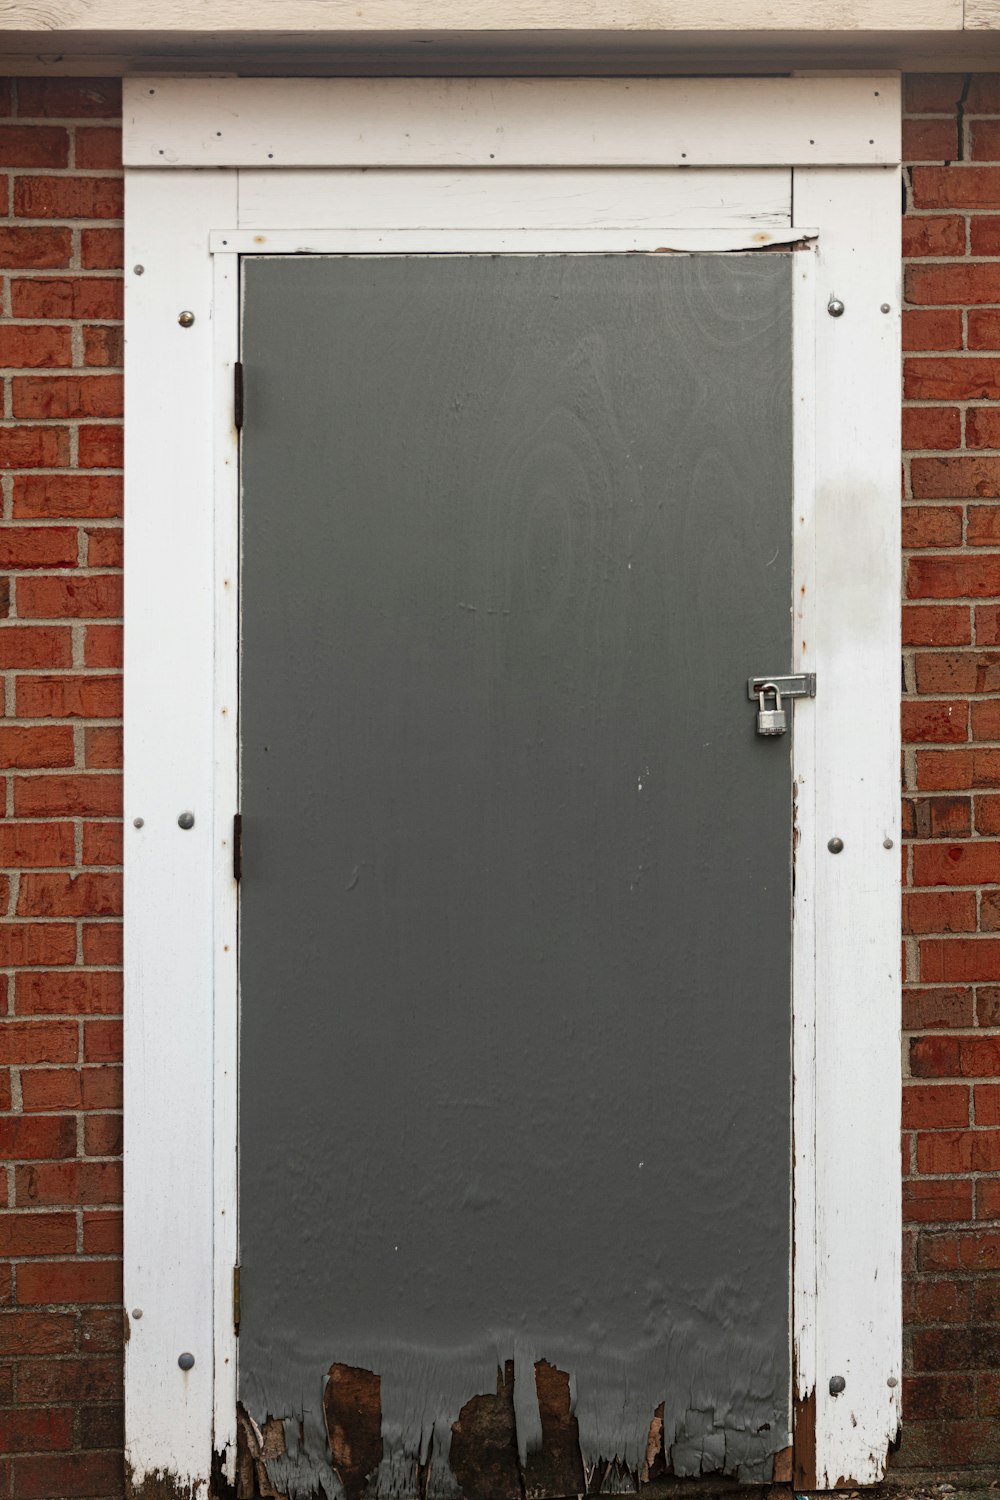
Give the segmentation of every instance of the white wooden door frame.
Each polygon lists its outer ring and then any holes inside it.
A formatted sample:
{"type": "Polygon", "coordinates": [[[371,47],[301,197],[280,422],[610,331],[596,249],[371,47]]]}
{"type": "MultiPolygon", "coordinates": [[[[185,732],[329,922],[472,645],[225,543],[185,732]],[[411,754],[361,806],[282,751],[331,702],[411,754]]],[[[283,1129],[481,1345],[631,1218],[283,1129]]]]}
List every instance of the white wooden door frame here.
{"type": "Polygon", "coordinates": [[[186,1493],[207,1494],[213,1453],[231,1473],[235,1447],[237,1346],[232,1320],[237,1200],[237,889],[232,872],[232,818],[238,807],[238,448],[233,422],[233,365],[238,356],[238,258],[245,253],[416,253],[735,250],[797,241],[794,368],[796,478],[793,670],[818,673],[818,697],[796,705],[793,984],[794,1173],[792,1330],[797,1484],[805,1489],[877,1482],[899,1425],[900,1361],[899,984],[899,78],[868,75],[838,78],[683,80],[295,80],[134,78],[126,81],[126,1035],[126,1455],[134,1488],[158,1474],[186,1493]]]}

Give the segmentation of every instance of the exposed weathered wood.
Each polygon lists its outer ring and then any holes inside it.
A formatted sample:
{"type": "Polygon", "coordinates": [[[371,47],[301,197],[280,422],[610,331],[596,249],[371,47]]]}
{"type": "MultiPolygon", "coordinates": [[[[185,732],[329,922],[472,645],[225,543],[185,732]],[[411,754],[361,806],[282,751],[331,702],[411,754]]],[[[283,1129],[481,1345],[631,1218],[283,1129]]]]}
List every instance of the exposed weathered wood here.
{"type": "Polygon", "coordinates": [[[584,1491],[584,1470],[580,1451],[577,1420],[572,1410],[569,1374],[540,1359],[536,1364],[534,1373],[542,1432],[542,1446],[539,1451],[528,1454],[524,1472],[524,1492],[527,1500],[539,1500],[556,1495],[577,1495],[584,1491]]]}
{"type": "Polygon", "coordinates": [[[324,1413],[333,1466],[343,1486],[347,1500],[360,1500],[369,1477],[378,1469],[383,1450],[381,1427],[381,1378],[369,1370],[335,1363],[330,1369],[323,1399],[324,1413]]]}
{"type": "Polygon", "coordinates": [[[513,1397],[514,1369],[512,1361],[507,1361],[503,1370],[497,1371],[497,1394],[475,1396],[462,1407],[457,1422],[451,1427],[450,1466],[466,1500],[522,1500],[513,1397]]]}

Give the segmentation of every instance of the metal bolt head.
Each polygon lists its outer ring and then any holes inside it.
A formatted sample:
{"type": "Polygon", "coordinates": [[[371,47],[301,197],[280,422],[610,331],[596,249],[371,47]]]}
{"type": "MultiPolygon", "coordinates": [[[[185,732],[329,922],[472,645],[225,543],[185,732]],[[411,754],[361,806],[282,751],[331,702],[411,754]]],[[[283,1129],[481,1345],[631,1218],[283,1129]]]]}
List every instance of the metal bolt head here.
{"type": "Polygon", "coordinates": [[[195,316],[193,312],[189,310],[184,310],[179,313],[177,321],[182,328],[189,328],[195,323],[195,316]]]}
{"type": "Polygon", "coordinates": [[[881,303],[880,309],[883,314],[887,314],[891,311],[891,307],[889,303],[881,303]]]}
{"type": "Polygon", "coordinates": [[[144,1311],[138,1307],[132,1309],[131,1316],[133,1320],[141,1320],[144,1311]]]}
{"type": "Polygon", "coordinates": [[[180,828],[185,831],[189,830],[194,826],[195,818],[193,812],[187,811],[183,811],[178,817],[177,821],[180,828]]]}
{"type": "Polygon", "coordinates": [[[845,310],[845,304],[837,298],[831,297],[827,307],[828,314],[832,317],[838,318],[842,316],[845,310]]]}
{"type": "Polygon", "coordinates": [[[133,819],[133,826],[137,829],[141,829],[144,825],[144,819],[140,816],[133,819]]]}
{"type": "Polygon", "coordinates": [[[829,1385],[829,1391],[832,1396],[837,1396],[845,1390],[846,1386],[846,1379],[842,1376],[837,1375],[830,1378],[829,1385]]]}
{"type": "Polygon", "coordinates": [[[887,1382],[887,1386],[890,1388],[896,1388],[898,1384],[898,1378],[894,1376],[889,1376],[887,1382]]]}
{"type": "Polygon", "coordinates": [[[833,837],[828,842],[827,846],[829,851],[834,854],[838,854],[844,850],[844,841],[839,837],[833,837]]]}
{"type": "Polygon", "coordinates": [[[883,840],[883,847],[887,850],[891,850],[894,846],[894,842],[891,838],[887,838],[883,840]]]}
{"type": "Polygon", "coordinates": [[[133,269],[135,275],[140,276],[145,273],[144,272],[145,267],[141,264],[136,264],[133,269]]]}
{"type": "Polygon", "coordinates": [[[178,1356],[178,1366],[184,1371],[189,1371],[195,1365],[195,1359],[192,1353],[184,1352],[178,1356]]]}

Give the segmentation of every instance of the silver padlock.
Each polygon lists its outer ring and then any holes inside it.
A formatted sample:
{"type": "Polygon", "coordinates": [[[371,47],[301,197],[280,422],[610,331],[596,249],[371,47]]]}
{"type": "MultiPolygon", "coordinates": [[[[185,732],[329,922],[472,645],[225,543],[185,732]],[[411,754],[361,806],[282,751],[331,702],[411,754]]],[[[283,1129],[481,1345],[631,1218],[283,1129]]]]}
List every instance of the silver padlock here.
{"type": "Polygon", "coordinates": [[[759,693],[759,707],[757,719],[757,734],[764,736],[780,736],[787,732],[787,715],[782,706],[780,691],[774,682],[764,682],[759,693]],[[767,708],[764,703],[769,693],[774,695],[774,708],[767,708]]]}

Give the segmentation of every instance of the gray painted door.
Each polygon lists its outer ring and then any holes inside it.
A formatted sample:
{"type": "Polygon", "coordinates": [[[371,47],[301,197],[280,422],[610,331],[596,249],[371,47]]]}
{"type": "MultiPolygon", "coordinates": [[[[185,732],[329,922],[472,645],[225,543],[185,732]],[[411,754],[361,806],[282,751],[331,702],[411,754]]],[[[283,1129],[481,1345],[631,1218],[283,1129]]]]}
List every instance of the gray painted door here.
{"type": "Polygon", "coordinates": [[[762,1481],[789,1438],[791,739],[758,739],[746,676],[791,668],[791,254],[722,256],[260,257],[244,262],[242,774],[240,1225],[242,1275],[240,1399],[264,1434],[275,1488],[293,1493],[512,1496],[629,1487],[631,1475],[720,1471],[762,1481]]]}

